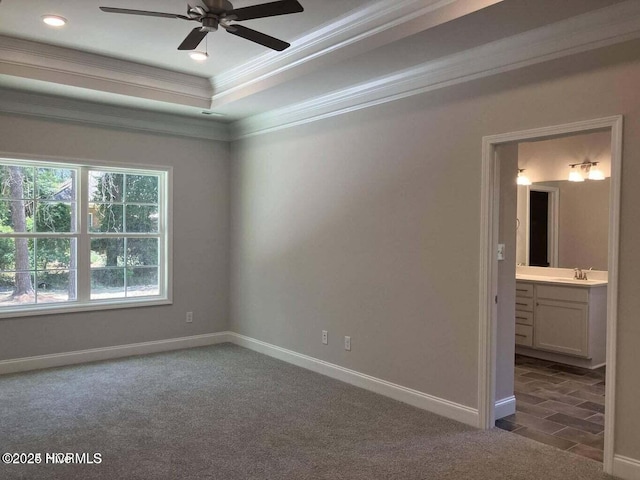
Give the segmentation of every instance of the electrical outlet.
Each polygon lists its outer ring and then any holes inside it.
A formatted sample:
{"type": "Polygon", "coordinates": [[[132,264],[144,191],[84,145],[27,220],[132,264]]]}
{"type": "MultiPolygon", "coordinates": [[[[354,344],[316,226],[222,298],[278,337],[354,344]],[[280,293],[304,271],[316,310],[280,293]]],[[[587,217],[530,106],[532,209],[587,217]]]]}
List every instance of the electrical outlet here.
{"type": "Polygon", "coordinates": [[[193,321],[193,312],[187,312],[186,315],[186,322],[188,323],[192,323],[193,321]]]}
{"type": "Polygon", "coordinates": [[[328,343],[328,332],[325,330],[323,330],[322,333],[322,343],[325,345],[329,344],[328,343]]]}
{"type": "Polygon", "coordinates": [[[345,336],[344,339],[344,346],[345,350],[350,351],[351,349],[351,337],[349,336],[345,336]]]}

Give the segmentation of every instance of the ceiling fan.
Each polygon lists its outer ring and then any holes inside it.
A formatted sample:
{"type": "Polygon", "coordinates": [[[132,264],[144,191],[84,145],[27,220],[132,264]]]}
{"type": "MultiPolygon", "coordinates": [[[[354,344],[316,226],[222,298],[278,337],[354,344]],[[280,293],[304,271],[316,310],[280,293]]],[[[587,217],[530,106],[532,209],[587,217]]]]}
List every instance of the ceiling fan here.
{"type": "Polygon", "coordinates": [[[246,39],[277,51],[285,50],[291,44],[241,25],[228,23],[232,21],[242,21],[302,12],[303,8],[297,0],[283,0],[235,9],[228,0],[202,0],[203,6],[188,6],[187,15],[107,7],[99,7],[103,11],[109,13],[127,14],[168,18],[174,18],[183,20],[200,22],[203,26],[194,28],[179,46],[177,50],[194,50],[209,32],[216,31],[220,25],[229,33],[246,39]]]}

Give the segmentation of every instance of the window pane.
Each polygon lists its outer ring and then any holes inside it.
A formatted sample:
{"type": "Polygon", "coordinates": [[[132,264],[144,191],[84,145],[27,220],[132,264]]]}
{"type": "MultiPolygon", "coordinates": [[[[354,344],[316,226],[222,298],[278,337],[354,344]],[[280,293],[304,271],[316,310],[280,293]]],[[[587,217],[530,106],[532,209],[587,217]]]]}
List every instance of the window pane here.
{"type": "Polygon", "coordinates": [[[89,227],[89,231],[94,232],[111,232],[118,233],[123,232],[123,205],[106,204],[96,203],[89,203],[89,212],[91,219],[89,227]]]}
{"type": "Polygon", "coordinates": [[[34,276],[32,272],[5,272],[0,274],[0,306],[15,306],[31,304],[35,304],[35,294],[33,286],[35,282],[34,276]]]}
{"type": "Polygon", "coordinates": [[[37,282],[36,286],[37,294],[37,304],[48,303],[67,302],[76,298],[75,285],[75,271],[63,270],[51,270],[47,271],[37,272],[37,282]]]}
{"type": "Polygon", "coordinates": [[[4,200],[0,202],[0,233],[22,232],[32,232],[34,227],[33,214],[34,204],[33,200],[9,201],[4,200]]]}
{"type": "Polygon", "coordinates": [[[126,232],[134,232],[149,233],[158,231],[158,206],[149,206],[127,205],[125,206],[126,216],[126,232]]]}
{"type": "Polygon", "coordinates": [[[76,192],[75,171],[67,169],[51,168],[37,168],[36,173],[36,198],[69,202],[76,200],[76,192]]]}
{"type": "Polygon", "coordinates": [[[21,271],[34,269],[34,240],[25,238],[0,238],[0,270],[5,271],[21,271]]]}
{"type": "Polygon", "coordinates": [[[40,238],[35,239],[36,263],[36,269],[40,270],[55,269],[66,269],[70,268],[71,257],[72,253],[71,244],[71,239],[63,239],[40,238]]]}
{"type": "Polygon", "coordinates": [[[159,295],[158,274],[158,268],[137,268],[129,268],[127,272],[127,297],[155,295],[159,295]]]}
{"type": "Polygon", "coordinates": [[[119,173],[106,172],[102,171],[89,171],[89,193],[88,200],[98,202],[123,202],[123,183],[124,175],[119,173]]]}
{"type": "Polygon", "coordinates": [[[144,203],[149,203],[158,204],[158,176],[138,175],[131,175],[127,174],[126,179],[126,193],[125,202],[144,203]]]}
{"type": "Polygon", "coordinates": [[[129,238],[127,241],[127,265],[132,266],[158,266],[158,239],[156,238],[143,239],[135,238],[129,238]]]}
{"type": "Polygon", "coordinates": [[[124,280],[124,268],[110,268],[103,269],[91,269],[91,291],[90,298],[93,300],[98,299],[121,298],[125,297],[124,280]]]}
{"type": "Polygon", "coordinates": [[[83,166],[13,160],[4,160],[8,164],[0,165],[0,316],[11,315],[11,306],[74,302],[87,296],[92,300],[113,300],[117,303],[128,297],[142,299],[164,294],[165,264],[161,265],[164,229],[165,201],[164,181],[166,173],[133,169],[92,168],[83,166]],[[80,211],[87,216],[82,222],[87,228],[82,232],[77,229],[80,211]],[[79,285],[80,268],[91,281],[79,285]],[[78,258],[78,251],[90,252],[89,263],[84,255],[78,258]]]}
{"type": "Polygon", "coordinates": [[[72,222],[72,216],[75,216],[75,204],[52,202],[37,202],[36,207],[35,231],[40,232],[70,232],[75,231],[75,222],[72,222]]]}
{"type": "Polygon", "coordinates": [[[34,199],[34,167],[27,167],[0,165],[0,197],[8,199],[34,199]]]}
{"type": "Polygon", "coordinates": [[[124,266],[124,238],[110,238],[108,239],[92,239],[91,244],[91,268],[105,267],[124,266]]]}

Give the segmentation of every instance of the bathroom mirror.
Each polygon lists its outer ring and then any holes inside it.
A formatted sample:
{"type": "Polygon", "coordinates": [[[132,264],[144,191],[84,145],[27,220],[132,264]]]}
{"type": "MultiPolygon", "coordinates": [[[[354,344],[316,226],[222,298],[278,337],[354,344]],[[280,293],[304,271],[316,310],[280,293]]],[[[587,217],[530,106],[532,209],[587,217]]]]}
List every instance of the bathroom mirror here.
{"type": "Polygon", "coordinates": [[[559,181],[537,182],[529,186],[518,186],[517,259],[518,265],[545,266],[564,268],[592,268],[596,270],[607,270],[610,178],[604,180],[579,182],[559,181]]]}

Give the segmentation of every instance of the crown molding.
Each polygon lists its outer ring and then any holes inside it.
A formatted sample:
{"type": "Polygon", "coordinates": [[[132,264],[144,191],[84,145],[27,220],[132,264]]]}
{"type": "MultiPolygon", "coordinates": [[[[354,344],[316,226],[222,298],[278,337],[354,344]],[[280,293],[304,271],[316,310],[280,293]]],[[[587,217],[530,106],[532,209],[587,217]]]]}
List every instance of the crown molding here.
{"type": "Polygon", "coordinates": [[[210,119],[200,119],[155,112],[145,111],[129,108],[87,102],[64,98],[4,89],[0,89],[0,113],[32,116],[100,126],[161,134],[222,141],[230,141],[229,125],[210,119]]]}
{"type": "Polygon", "coordinates": [[[338,61],[421,31],[447,22],[494,4],[504,0],[399,0],[392,2],[381,0],[373,4],[354,11],[342,18],[327,24],[292,42],[292,46],[284,52],[269,52],[213,78],[215,92],[212,98],[212,109],[318,68],[322,65],[338,61]]]}
{"type": "Polygon", "coordinates": [[[96,90],[200,108],[209,108],[212,94],[211,82],[208,78],[196,76],[86,52],[0,35],[0,74],[6,74],[96,90]]]}
{"type": "Polygon", "coordinates": [[[493,75],[634,39],[640,38],[640,1],[629,0],[619,4],[575,17],[416,66],[354,86],[336,91],[302,102],[239,120],[231,125],[232,140],[249,137],[320,120],[431,91],[493,75]]]}

